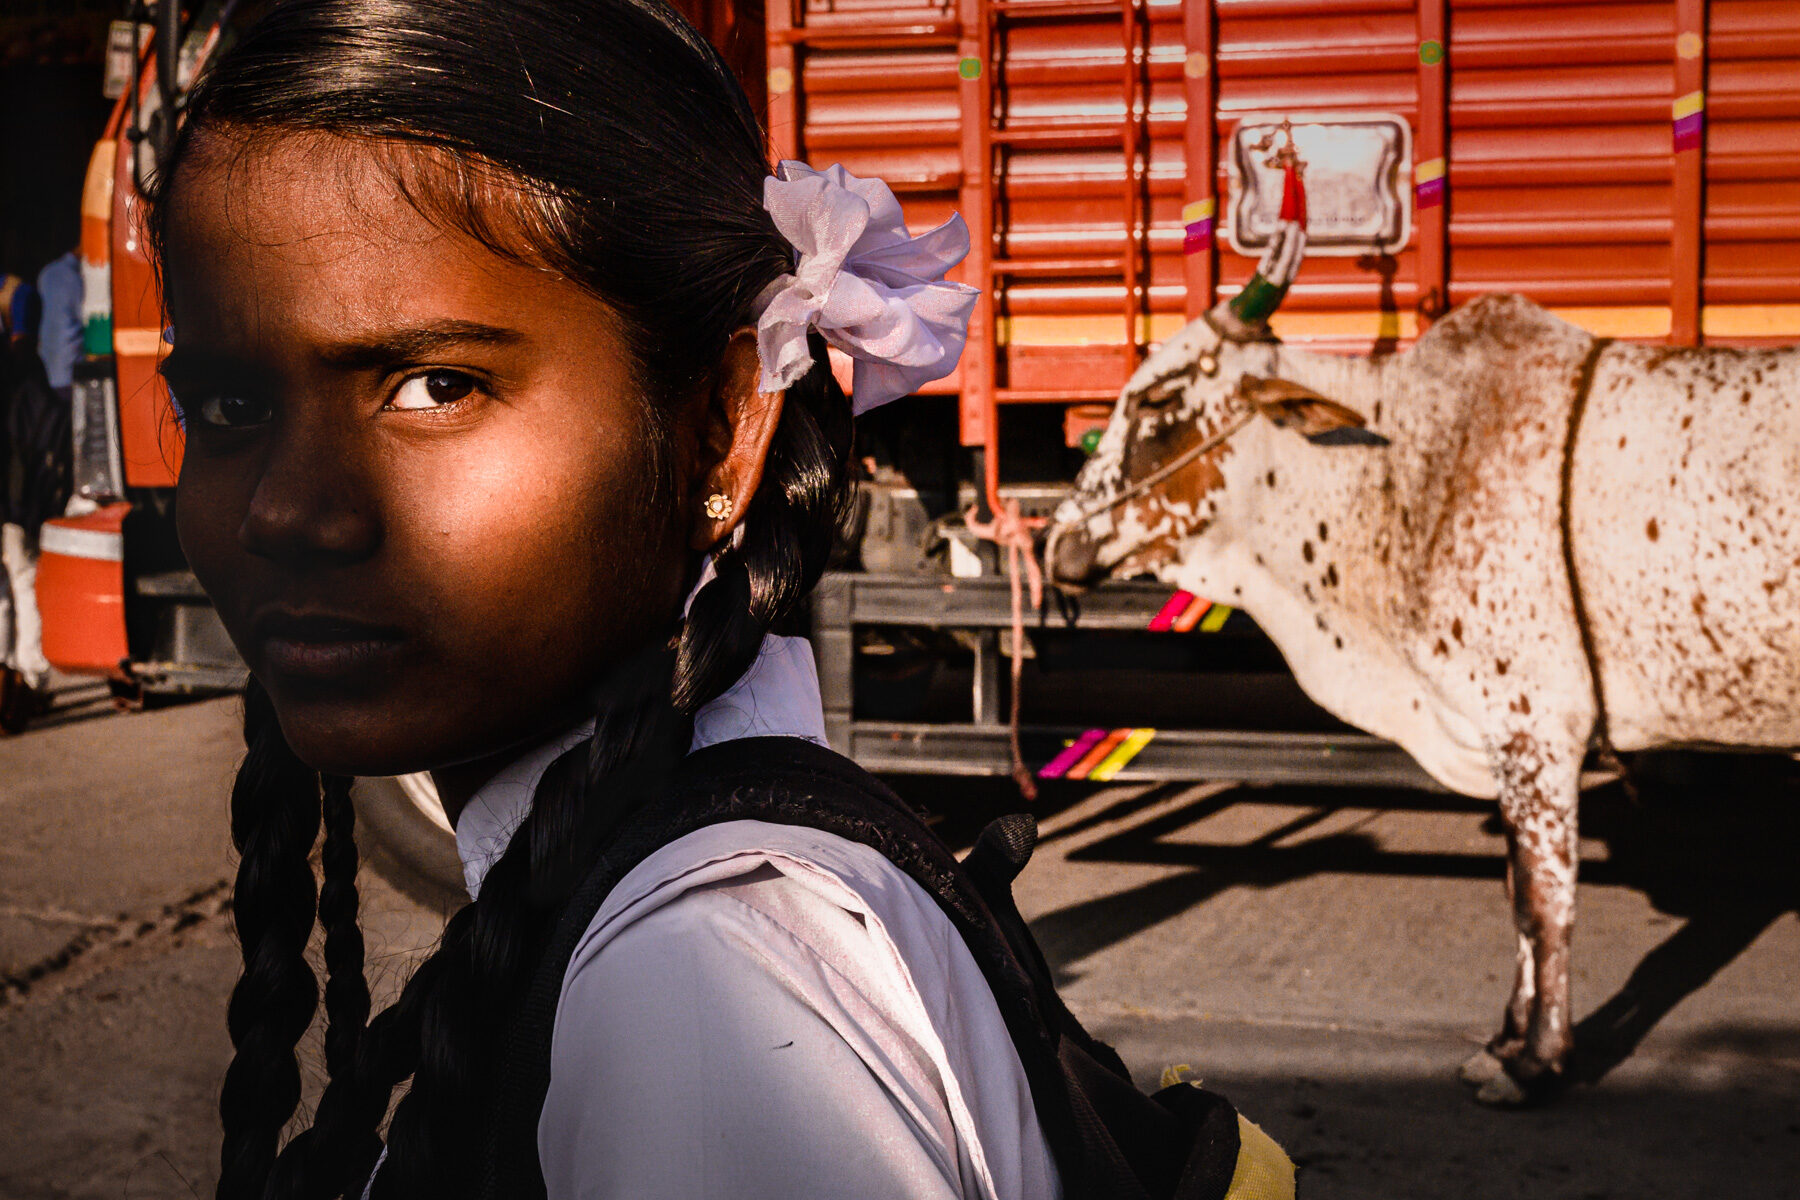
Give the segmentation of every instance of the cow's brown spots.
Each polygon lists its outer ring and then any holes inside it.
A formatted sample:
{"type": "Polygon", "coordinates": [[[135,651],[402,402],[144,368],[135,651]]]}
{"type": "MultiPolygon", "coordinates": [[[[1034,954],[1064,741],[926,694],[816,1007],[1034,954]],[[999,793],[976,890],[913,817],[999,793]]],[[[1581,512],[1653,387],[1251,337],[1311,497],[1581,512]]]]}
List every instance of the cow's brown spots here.
{"type": "Polygon", "coordinates": [[[1618,442],[1618,448],[1623,449],[1627,446],[1627,436],[1621,435],[1618,442]]]}
{"type": "Polygon", "coordinates": [[[1660,534],[1659,526],[1656,518],[1650,518],[1647,523],[1646,528],[1646,535],[1650,541],[1658,541],[1660,534]]]}
{"type": "Polygon", "coordinates": [[[1496,659],[1495,666],[1497,674],[1504,676],[1508,672],[1510,664],[1509,660],[1501,659],[1496,659]]]}
{"type": "Polygon", "coordinates": [[[1326,522],[1320,521],[1318,528],[1319,541],[1323,543],[1328,539],[1328,528],[1326,522]]]}
{"type": "Polygon", "coordinates": [[[1266,475],[1265,480],[1267,486],[1273,489],[1276,485],[1276,474],[1274,470],[1269,470],[1266,475]]]}
{"type": "Polygon", "coordinates": [[[1341,650],[1344,648],[1344,643],[1342,637],[1334,634],[1334,645],[1336,649],[1341,650]]]}
{"type": "Polygon", "coordinates": [[[1312,543],[1308,540],[1303,542],[1301,550],[1302,557],[1305,562],[1310,564],[1314,561],[1315,553],[1312,543]]]}
{"type": "Polygon", "coordinates": [[[1450,632],[1452,637],[1460,644],[1463,639],[1463,627],[1460,618],[1453,619],[1450,632]]]}
{"type": "Polygon", "coordinates": [[[1439,638],[1435,644],[1432,652],[1437,656],[1442,657],[1448,657],[1450,652],[1448,644],[1443,638],[1439,638]]]}
{"type": "Polygon", "coordinates": [[[1680,427],[1683,431],[1690,428],[1693,422],[1693,414],[1688,414],[1683,417],[1680,427]]]}
{"type": "Polygon", "coordinates": [[[1532,709],[1527,695],[1521,694],[1509,704],[1509,710],[1520,715],[1529,715],[1532,709]]]}
{"type": "Polygon", "coordinates": [[[1753,393],[1751,389],[1746,388],[1741,391],[1740,403],[1747,405],[1751,402],[1753,393]]]}
{"type": "Polygon", "coordinates": [[[1329,587],[1336,587],[1339,583],[1339,576],[1334,563],[1328,565],[1323,580],[1324,584],[1329,587]]]}

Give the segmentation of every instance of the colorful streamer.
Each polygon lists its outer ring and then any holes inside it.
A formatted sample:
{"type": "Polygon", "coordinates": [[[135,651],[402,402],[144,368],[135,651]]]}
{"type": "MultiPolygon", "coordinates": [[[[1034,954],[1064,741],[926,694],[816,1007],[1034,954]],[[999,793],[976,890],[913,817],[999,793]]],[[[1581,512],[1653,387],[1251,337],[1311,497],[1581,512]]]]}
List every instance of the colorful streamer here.
{"type": "Polygon", "coordinates": [[[1038,779],[1060,779],[1099,742],[1105,737],[1107,731],[1097,728],[1087,730],[1038,771],[1038,779]]]}
{"type": "Polygon", "coordinates": [[[1417,207],[1422,209],[1440,206],[1445,199],[1447,162],[1445,158],[1440,157],[1418,163],[1415,168],[1415,195],[1417,207]]]}
{"type": "Polygon", "coordinates": [[[1185,227],[1183,252],[1190,255],[1210,249],[1213,243],[1215,200],[1209,197],[1186,205],[1182,211],[1182,221],[1185,227]]]}
{"type": "Polygon", "coordinates": [[[1082,780],[1087,778],[1092,770],[1105,760],[1132,732],[1130,728],[1120,728],[1105,733],[1103,737],[1088,750],[1074,766],[1069,769],[1064,777],[1073,780],[1082,780]]]}
{"type": "Polygon", "coordinates": [[[1673,146],[1676,153],[1701,147],[1704,126],[1704,91],[1696,90],[1676,99],[1673,104],[1673,146]]]}
{"type": "Polygon", "coordinates": [[[1213,606],[1212,602],[1195,596],[1193,601],[1183,613],[1174,620],[1172,627],[1174,632],[1185,633],[1192,631],[1213,606]]]}
{"type": "Polygon", "coordinates": [[[1154,738],[1156,731],[1150,728],[1132,729],[1105,758],[1088,773],[1087,777],[1090,781],[1103,782],[1111,780],[1154,738]]]}
{"type": "Polygon", "coordinates": [[[1165,632],[1170,630],[1174,622],[1185,613],[1197,598],[1185,590],[1177,590],[1151,620],[1147,628],[1153,632],[1165,632]]]}

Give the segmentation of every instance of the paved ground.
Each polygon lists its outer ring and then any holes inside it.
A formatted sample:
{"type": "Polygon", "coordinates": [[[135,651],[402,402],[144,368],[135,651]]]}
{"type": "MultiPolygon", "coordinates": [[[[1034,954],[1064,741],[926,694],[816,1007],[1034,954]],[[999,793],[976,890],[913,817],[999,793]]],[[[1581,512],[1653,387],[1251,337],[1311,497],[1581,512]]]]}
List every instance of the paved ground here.
{"type": "MultiPolygon", "coordinates": [[[[1678,780],[1686,806],[1599,793],[1588,803],[1576,986],[1591,1083],[1544,1111],[1499,1114],[1474,1107],[1453,1074],[1486,1032],[1503,999],[1511,942],[1500,897],[1497,835],[1485,806],[1402,793],[1200,788],[1061,790],[1042,801],[1046,842],[1018,889],[1076,1008],[1150,1083],[1166,1065],[1187,1064],[1272,1130],[1304,1165],[1308,1197],[1625,1198],[1655,1200],[1721,1195],[1800,1198],[1800,814],[1799,801],[1722,766],[1678,780]]],[[[233,701],[114,716],[97,697],[72,694],[52,725],[0,743],[0,1058],[8,1075],[0,1110],[0,1199],[205,1196],[213,1180],[215,1087],[228,1055],[221,1016],[233,973],[224,798],[239,749],[233,701]]],[[[373,955],[390,980],[436,932],[433,912],[372,875],[365,883],[373,955]]],[[[945,832],[963,838],[1006,797],[995,785],[902,781],[904,790],[948,814],[945,832]]]]}

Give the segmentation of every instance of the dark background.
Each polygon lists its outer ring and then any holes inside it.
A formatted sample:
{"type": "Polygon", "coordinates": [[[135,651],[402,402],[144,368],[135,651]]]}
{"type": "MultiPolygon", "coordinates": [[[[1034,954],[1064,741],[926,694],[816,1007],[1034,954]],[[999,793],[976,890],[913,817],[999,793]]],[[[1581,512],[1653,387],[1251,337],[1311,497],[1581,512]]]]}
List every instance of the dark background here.
{"type": "Polygon", "coordinates": [[[108,21],[125,14],[121,0],[0,0],[0,269],[31,278],[48,261],[77,246],[81,189],[93,144],[103,131],[112,104],[102,96],[103,56],[108,21]]]}

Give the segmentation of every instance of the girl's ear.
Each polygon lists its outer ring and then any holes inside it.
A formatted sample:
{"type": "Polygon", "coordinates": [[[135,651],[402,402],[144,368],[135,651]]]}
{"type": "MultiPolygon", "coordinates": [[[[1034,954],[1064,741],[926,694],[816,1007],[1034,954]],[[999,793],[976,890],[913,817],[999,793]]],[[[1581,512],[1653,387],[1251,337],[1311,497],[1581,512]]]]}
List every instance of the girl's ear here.
{"type": "Polygon", "coordinates": [[[755,329],[747,325],[735,331],[727,344],[703,418],[701,469],[696,474],[691,503],[691,549],[707,551],[727,539],[740,524],[761,480],[765,461],[782,413],[785,392],[759,392],[760,365],[755,329]]]}

